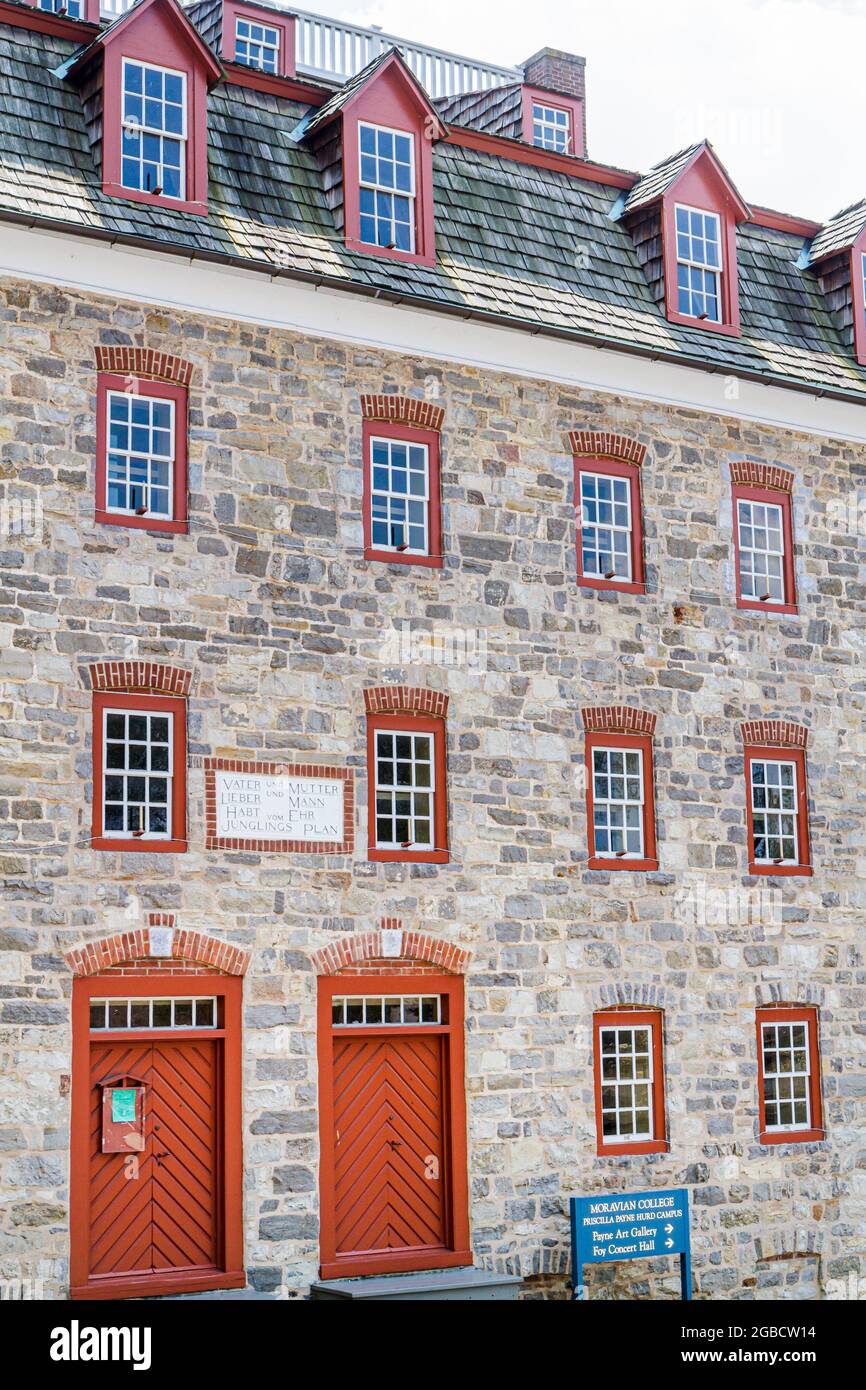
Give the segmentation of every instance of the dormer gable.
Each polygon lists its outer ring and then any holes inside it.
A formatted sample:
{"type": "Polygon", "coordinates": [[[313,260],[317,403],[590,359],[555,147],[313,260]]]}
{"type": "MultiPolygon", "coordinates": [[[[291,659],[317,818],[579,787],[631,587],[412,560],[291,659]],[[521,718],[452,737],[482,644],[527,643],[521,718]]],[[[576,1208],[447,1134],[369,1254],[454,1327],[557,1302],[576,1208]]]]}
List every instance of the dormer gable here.
{"type": "Polygon", "coordinates": [[[441,117],[396,48],[389,49],[350,80],[327,102],[309,116],[300,134],[313,146],[326,173],[326,192],[348,250],[424,265],[435,264],[432,163],[432,143],[446,134],[441,117]]]}
{"type": "Polygon", "coordinates": [[[866,200],[862,200],[838,212],[814,237],[801,258],[802,268],[813,270],[835,324],[845,345],[853,351],[858,363],[866,366],[866,200]]]}
{"type": "Polygon", "coordinates": [[[751,216],[748,208],[708,142],[704,141],[683,150],[658,165],[638,181],[612,212],[629,229],[652,291],[669,321],[733,335],[739,334],[739,315],[736,236],[737,225],[751,216]]]}
{"type": "Polygon", "coordinates": [[[207,211],[207,90],[223,74],[220,65],[176,0],[139,0],[69,62],[64,75],[81,86],[91,139],[101,170],[103,192],[109,196],[205,215],[207,211]]]}

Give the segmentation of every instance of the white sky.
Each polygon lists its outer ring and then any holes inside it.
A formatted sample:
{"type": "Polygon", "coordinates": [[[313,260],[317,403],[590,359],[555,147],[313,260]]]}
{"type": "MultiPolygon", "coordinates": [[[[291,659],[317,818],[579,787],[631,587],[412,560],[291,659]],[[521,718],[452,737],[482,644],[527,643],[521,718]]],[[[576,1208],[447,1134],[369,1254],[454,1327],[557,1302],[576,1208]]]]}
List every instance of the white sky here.
{"type": "Polygon", "coordinates": [[[866,0],[610,0],[530,0],[519,4],[511,0],[304,0],[300,8],[365,25],[378,24],[387,32],[492,62],[515,66],[546,45],[582,55],[587,59],[588,154],[592,159],[640,171],[699,138],[709,138],[746,201],[821,220],[866,195],[866,81],[866,0]]]}

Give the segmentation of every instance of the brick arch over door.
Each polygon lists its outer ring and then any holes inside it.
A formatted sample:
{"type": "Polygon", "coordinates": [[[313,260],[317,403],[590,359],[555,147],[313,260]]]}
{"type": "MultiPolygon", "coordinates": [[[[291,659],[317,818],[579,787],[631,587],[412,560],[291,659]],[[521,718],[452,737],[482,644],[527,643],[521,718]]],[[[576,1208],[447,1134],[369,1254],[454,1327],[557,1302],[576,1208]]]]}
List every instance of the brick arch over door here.
{"type": "Polygon", "coordinates": [[[444,974],[466,975],[470,960],[470,953],[443,939],[430,934],[403,930],[401,920],[394,918],[383,918],[379,929],[356,933],[345,937],[314,952],[311,958],[314,970],[318,976],[331,976],[375,963],[382,973],[400,973],[407,963],[429,966],[444,974]],[[399,956],[386,956],[383,931],[402,932],[399,956]]]}
{"type": "Polygon", "coordinates": [[[64,952],[64,959],[76,977],[81,978],[95,975],[117,966],[148,963],[155,967],[168,960],[205,966],[229,976],[244,976],[250,964],[250,953],[230,943],[193,930],[174,929],[171,914],[153,914],[148,926],[114,934],[83,944],[64,952]],[[151,956],[150,930],[157,927],[169,927],[172,932],[171,957],[151,956]]]}
{"type": "Polygon", "coordinates": [[[647,451],[646,446],[627,436],[605,431],[578,429],[566,433],[563,438],[566,449],[573,455],[615,459],[639,467],[643,465],[647,451]]]}
{"type": "Polygon", "coordinates": [[[187,387],[190,383],[193,372],[193,364],[175,355],[149,348],[122,346],[96,346],[96,365],[98,371],[122,376],[126,375],[164,381],[187,387]]]}

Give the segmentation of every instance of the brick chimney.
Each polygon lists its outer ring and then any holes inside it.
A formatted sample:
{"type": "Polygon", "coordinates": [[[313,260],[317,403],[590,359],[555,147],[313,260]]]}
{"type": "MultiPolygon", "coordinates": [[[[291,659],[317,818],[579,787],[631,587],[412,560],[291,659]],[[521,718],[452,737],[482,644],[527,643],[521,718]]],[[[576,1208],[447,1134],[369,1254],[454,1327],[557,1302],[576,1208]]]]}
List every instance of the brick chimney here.
{"type": "Polygon", "coordinates": [[[585,101],[585,58],[545,47],[523,64],[524,83],[585,101]]]}

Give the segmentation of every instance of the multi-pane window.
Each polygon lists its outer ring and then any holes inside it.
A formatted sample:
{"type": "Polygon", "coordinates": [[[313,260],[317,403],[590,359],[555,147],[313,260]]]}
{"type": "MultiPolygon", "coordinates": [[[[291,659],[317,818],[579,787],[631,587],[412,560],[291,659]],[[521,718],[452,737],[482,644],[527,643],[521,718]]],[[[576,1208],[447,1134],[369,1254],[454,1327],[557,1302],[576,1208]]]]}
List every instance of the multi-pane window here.
{"type": "Polygon", "coordinates": [[[758,759],[753,758],[750,763],[753,852],[754,863],[798,863],[798,808],[797,770],[795,762],[758,759]]]}
{"type": "Polygon", "coordinates": [[[280,33],[277,28],[240,17],[236,17],[235,61],[268,73],[276,74],[279,70],[280,33]]]}
{"type": "Polygon", "coordinates": [[[359,126],[360,161],[359,190],[360,240],[364,243],[409,252],[415,250],[415,162],[414,141],[411,134],[361,122],[359,126]]]}
{"type": "Polygon", "coordinates": [[[175,424],[173,400],[133,394],[109,392],[107,399],[108,434],[107,439],[106,506],[109,511],[132,513],[137,516],[172,517],[175,424]]]}
{"type": "Polygon", "coordinates": [[[785,538],[782,507],[779,505],[737,498],[737,511],[739,572],[740,594],[742,598],[766,602],[785,602],[785,538]]]}
{"type": "Polygon", "coordinates": [[[175,998],[137,998],[129,999],[93,999],[90,1003],[90,1028],[95,1031],[107,1029],[116,1030],[206,1028],[218,1027],[216,997],[175,998]]]}
{"type": "Polygon", "coordinates": [[[635,1027],[605,1026],[598,1031],[601,1059],[601,1124],[603,1140],[628,1143],[653,1139],[653,1054],[651,1029],[647,1026],[635,1027]]]}
{"type": "Polygon", "coordinates": [[[586,577],[630,580],[632,576],[632,544],[631,487],[628,477],[587,472],[580,472],[582,573],[586,577]]]}
{"type": "Polygon", "coordinates": [[[172,720],[169,714],[106,708],[103,712],[103,834],[107,837],[168,837],[171,829],[172,801],[172,720]]]}
{"type": "Polygon", "coordinates": [[[392,1025],[399,1026],[427,1024],[441,1024],[441,996],[404,995],[400,996],[388,996],[334,997],[332,1001],[332,1021],[335,1026],[392,1025]]]}
{"type": "Polygon", "coordinates": [[[594,854],[600,857],[644,857],[643,817],[644,801],[643,755],[640,749],[594,747],[592,751],[592,793],[594,854]]]}
{"type": "Polygon", "coordinates": [[[82,18],[82,0],[38,0],[38,6],[41,10],[53,13],[62,13],[71,18],[82,18]]]}
{"type": "Polygon", "coordinates": [[[722,267],[720,217],[716,214],[678,205],[675,209],[678,311],[683,315],[717,322],[721,321],[720,281],[722,267]]]}
{"type": "Polygon", "coordinates": [[[370,442],[371,490],[371,539],[374,548],[419,554],[428,554],[429,456],[427,445],[374,437],[370,442]]]}
{"type": "Polygon", "coordinates": [[[764,1022],[760,1023],[762,1058],[764,1128],[767,1132],[810,1129],[812,1125],[810,1094],[811,1071],[809,1029],[806,1019],[794,1022],[764,1022]]]}
{"type": "Polygon", "coordinates": [[[533,102],[532,117],[533,144],[538,147],[561,153],[569,153],[571,148],[570,116],[568,111],[538,102],[533,102]]]}
{"type": "Polygon", "coordinates": [[[121,182],[124,187],[181,199],[185,196],[186,75],[130,59],[123,59],[121,182]]]}
{"type": "Polygon", "coordinates": [[[418,733],[377,729],[375,733],[375,846],[380,849],[429,850],[436,848],[434,838],[434,807],[435,785],[434,736],[430,733],[418,733]]]}

